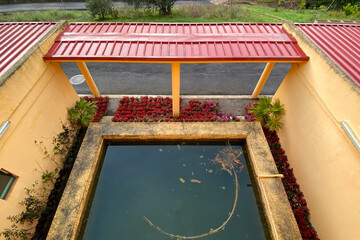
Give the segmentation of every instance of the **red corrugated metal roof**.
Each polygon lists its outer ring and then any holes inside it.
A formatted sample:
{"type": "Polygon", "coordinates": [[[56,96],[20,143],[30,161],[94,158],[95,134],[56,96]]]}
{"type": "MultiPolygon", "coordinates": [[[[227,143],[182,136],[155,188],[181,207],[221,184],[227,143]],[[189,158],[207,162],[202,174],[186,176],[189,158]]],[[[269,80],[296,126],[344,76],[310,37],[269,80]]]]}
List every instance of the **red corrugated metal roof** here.
{"type": "Polygon", "coordinates": [[[342,69],[360,86],[360,25],[335,25],[313,24],[297,24],[298,27],[327,55],[342,69]]]}
{"type": "Polygon", "coordinates": [[[198,61],[202,62],[219,61],[308,61],[307,57],[297,44],[296,40],[287,33],[280,24],[245,23],[139,23],[71,23],[57,39],[55,43],[45,56],[44,60],[63,61],[157,61],[167,62],[176,61],[185,62],[198,61]]]}
{"type": "Polygon", "coordinates": [[[13,63],[24,55],[29,48],[36,44],[38,40],[48,32],[57,23],[45,23],[41,22],[35,23],[0,23],[0,75],[8,69],[13,63]]]}

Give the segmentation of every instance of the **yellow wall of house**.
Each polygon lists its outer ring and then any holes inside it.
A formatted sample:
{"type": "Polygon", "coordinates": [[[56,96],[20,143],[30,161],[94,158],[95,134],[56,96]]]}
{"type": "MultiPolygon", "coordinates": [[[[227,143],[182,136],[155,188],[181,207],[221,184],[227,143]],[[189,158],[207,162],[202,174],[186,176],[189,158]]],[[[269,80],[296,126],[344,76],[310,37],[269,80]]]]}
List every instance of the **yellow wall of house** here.
{"type": "Polygon", "coordinates": [[[274,97],[279,99],[285,105],[286,113],[283,121],[284,127],[279,133],[280,141],[287,154],[292,167],[310,208],[312,222],[318,233],[320,239],[335,240],[341,239],[354,240],[360,239],[360,155],[341,127],[339,122],[346,121],[360,139],[360,88],[350,81],[343,78],[335,66],[329,65],[325,57],[308,42],[306,38],[302,38],[300,33],[287,26],[287,30],[294,35],[300,46],[310,58],[309,62],[301,64],[294,64],[276,93],[274,97]]]}
{"type": "Polygon", "coordinates": [[[43,141],[45,146],[51,149],[52,138],[62,131],[62,122],[66,123],[67,108],[73,106],[78,97],[62,70],[59,63],[44,63],[42,57],[52,45],[56,36],[60,33],[61,29],[59,29],[40,45],[38,49],[0,86],[0,125],[6,120],[11,120],[11,125],[0,140],[0,168],[18,176],[6,199],[0,201],[0,231],[9,226],[9,222],[5,217],[19,213],[23,209],[18,203],[25,198],[24,188],[28,187],[37,180],[40,180],[41,172],[34,169],[43,170],[49,169],[51,170],[55,167],[53,163],[48,160],[44,160],[44,154],[34,142],[34,140],[43,141]]]}

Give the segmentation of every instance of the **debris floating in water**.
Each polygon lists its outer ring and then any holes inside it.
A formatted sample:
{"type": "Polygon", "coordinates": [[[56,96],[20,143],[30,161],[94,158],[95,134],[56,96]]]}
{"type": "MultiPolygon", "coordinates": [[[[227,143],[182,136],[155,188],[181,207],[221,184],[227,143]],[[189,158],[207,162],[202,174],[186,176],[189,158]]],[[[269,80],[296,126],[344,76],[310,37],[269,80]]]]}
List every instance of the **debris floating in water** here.
{"type": "Polygon", "coordinates": [[[183,167],[186,167],[186,164],[182,164],[183,167]]]}
{"type": "Polygon", "coordinates": [[[182,145],[178,144],[177,145],[178,150],[181,150],[181,146],[182,145]]]}
{"type": "Polygon", "coordinates": [[[194,172],[192,170],[192,176],[194,176],[194,172]]]}
{"type": "Polygon", "coordinates": [[[214,171],[211,169],[209,169],[208,172],[211,173],[214,171]]]}
{"type": "Polygon", "coordinates": [[[163,152],[163,149],[161,148],[158,149],[160,150],[158,151],[163,152]]]}
{"type": "Polygon", "coordinates": [[[222,191],[223,190],[226,190],[226,187],[225,186],[221,186],[222,191]]]}
{"type": "Polygon", "coordinates": [[[204,155],[200,155],[199,158],[202,159],[204,158],[204,155]]]}
{"type": "Polygon", "coordinates": [[[201,181],[196,179],[191,179],[190,182],[195,183],[199,183],[200,185],[201,181]]]}
{"type": "Polygon", "coordinates": [[[232,169],[234,168],[235,171],[241,171],[244,166],[240,161],[239,158],[242,154],[243,152],[239,149],[234,149],[229,145],[223,149],[219,152],[217,153],[216,158],[212,160],[213,162],[221,165],[221,169],[229,173],[229,175],[232,175],[232,169]]]}
{"type": "Polygon", "coordinates": [[[185,183],[185,180],[183,178],[179,178],[179,180],[181,183],[185,183]]]}

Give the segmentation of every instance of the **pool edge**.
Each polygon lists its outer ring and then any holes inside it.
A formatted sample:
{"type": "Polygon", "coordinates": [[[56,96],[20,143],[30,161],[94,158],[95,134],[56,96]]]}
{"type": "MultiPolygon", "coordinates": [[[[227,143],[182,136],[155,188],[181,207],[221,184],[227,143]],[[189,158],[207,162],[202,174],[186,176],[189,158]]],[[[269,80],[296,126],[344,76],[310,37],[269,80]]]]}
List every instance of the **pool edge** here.
{"type": "Polygon", "coordinates": [[[249,155],[251,165],[254,170],[254,174],[259,191],[260,201],[263,206],[266,220],[269,227],[269,231],[273,239],[302,239],[280,178],[271,176],[276,176],[278,172],[260,124],[252,122],[245,122],[219,123],[215,122],[197,123],[115,123],[111,122],[110,117],[105,117],[101,123],[94,123],[90,124],[72,171],[49,232],[47,239],[77,239],[79,234],[87,202],[90,195],[90,188],[94,180],[95,173],[99,165],[100,157],[104,148],[104,142],[108,140],[127,139],[136,139],[140,140],[155,139],[228,139],[245,139],[249,155]],[[259,176],[270,176],[265,178],[257,177],[259,176]]]}

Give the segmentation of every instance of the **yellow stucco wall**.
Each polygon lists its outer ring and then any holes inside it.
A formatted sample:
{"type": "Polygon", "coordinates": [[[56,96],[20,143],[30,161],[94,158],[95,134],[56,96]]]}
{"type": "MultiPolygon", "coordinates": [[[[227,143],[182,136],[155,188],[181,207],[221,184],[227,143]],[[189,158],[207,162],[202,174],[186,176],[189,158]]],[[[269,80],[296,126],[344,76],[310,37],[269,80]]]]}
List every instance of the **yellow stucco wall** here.
{"type": "Polygon", "coordinates": [[[51,143],[54,136],[61,132],[62,121],[66,123],[67,108],[73,106],[78,97],[62,70],[59,63],[45,63],[42,58],[44,54],[48,51],[57,35],[61,32],[63,26],[60,26],[55,32],[50,34],[46,40],[42,42],[32,55],[28,57],[25,61],[0,87],[0,125],[6,120],[11,120],[11,125],[0,140],[0,167],[10,172],[18,177],[5,200],[0,200],[0,231],[9,226],[9,221],[5,218],[10,215],[15,215],[21,211],[20,201],[24,199],[24,187],[28,187],[37,180],[40,180],[41,173],[34,169],[40,169],[40,166],[43,170],[55,168],[53,163],[48,160],[44,160],[44,154],[34,142],[34,140],[43,141],[45,146],[48,146],[51,150],[51,143]]]}
{"type": "Polygon", "coordinates": [[[312,222],[318,232],[320,239],[333,240],[343,239],[352,240],[360,240],[360,154],[356,149],[341,127],[339,122],[346,121],[360,139],[360,89],[356,84],[341,76],[341,72],[317,49],[297,30],[290,25],[285,25],[286,29],[296,38],[300,46],[310,58],[309,62],[301,64],[294,64],[276,93],[274,97],[279,99],[285,105],[286,115],[283,121],[284,127],[279,133],[280,141],[288,156],[289,160],[310,208],[312,222]]]}

